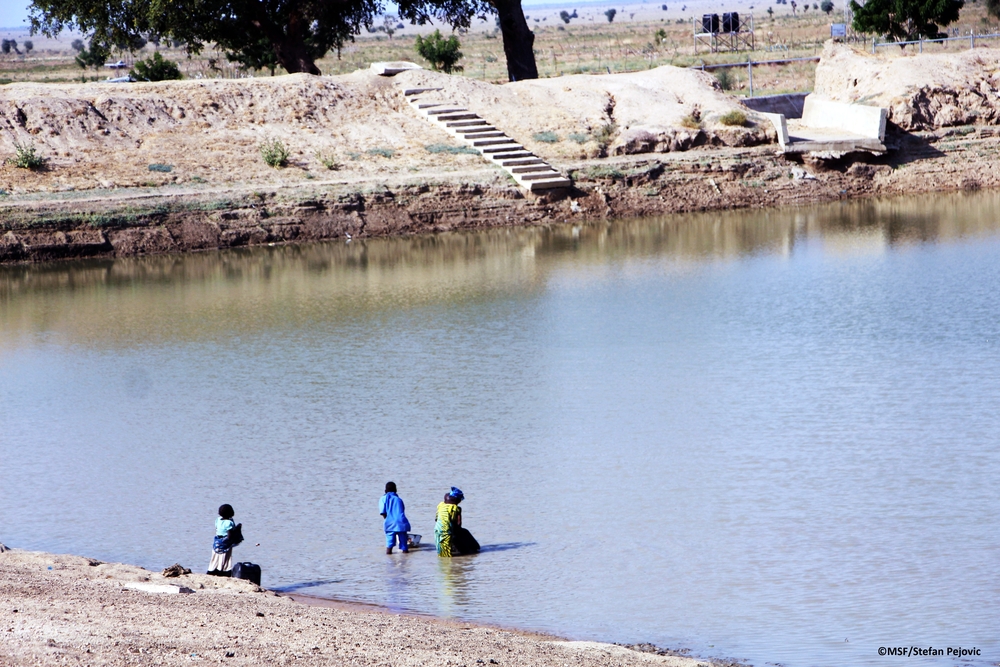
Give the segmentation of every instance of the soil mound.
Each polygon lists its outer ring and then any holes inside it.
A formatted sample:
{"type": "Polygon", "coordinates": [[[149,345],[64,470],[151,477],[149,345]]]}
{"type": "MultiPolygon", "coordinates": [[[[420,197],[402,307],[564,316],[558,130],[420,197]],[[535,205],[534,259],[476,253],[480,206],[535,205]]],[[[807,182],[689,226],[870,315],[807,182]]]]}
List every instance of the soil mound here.
{"type": "Polygon", "coordinates": [[[815,94],[837,101],[884,107],[888,109],[888,120],[904,130],[929,130],[948,126],[974,124],[992,126],[1000,122],[1000,49],[982,48],[957,53],[872,55],[859,52],[847,46],[827,42],[816,72],[815,94]]]}
{"type": "Polygon", "coordinates": [[[608,75],[575,75],[498,85],[421,70],[405,72],[397,77],[411,88],[440,87],[442,98],[468,107],[541,155],[548,157],[594,157],[605,152],[613,155],[684,150],[699,145],[750,146],[775,140],[771,126],[721,90],[714,76],[697,70],[664,66],[647,71],[608,75]],[[743,113],[750,121],[746,127],[724,125],[720,121],[724,114],[736,111],[743,113]]]}

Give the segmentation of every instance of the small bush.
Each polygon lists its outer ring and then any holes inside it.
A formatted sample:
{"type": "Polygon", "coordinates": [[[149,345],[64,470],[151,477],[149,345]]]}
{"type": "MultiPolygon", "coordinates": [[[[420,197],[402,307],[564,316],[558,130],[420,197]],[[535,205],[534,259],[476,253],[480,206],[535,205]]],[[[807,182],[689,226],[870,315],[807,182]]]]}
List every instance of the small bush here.
{"type": "Polygon", "coordinates": [[[746,114],[738,110],[731,110],[720,117],[719,121],[722,125],[729,126],[738,126],[742,127],[748,125],[748,120],[746,114]]]}
{"type": "Polygon", "coordinates": [[[617,124],[612,122],[610,122],[601,126],[593,135],[595,140],[600,144],[606,146],[611,143],[618,129],[617,124]]]}
{"type": "Polygon", "coordinates": [[[339,170],[341,165],[337,162],[333,156],[324,154],[318,151],[317,150],[315,156],[320,163],[328,170],[339,170]]]}
{"type": "Polygon", "coordinates": [[[173,167],[170,165],[164,164],[154,163],[148,165],[148,171],[155,172],[168,173],[172,171],[173,167]]]}
{"type": "Polygon", "coordinates": [[[290,155],[290,153],[286,146],[277,138],[272,140],[266,140],[259,145],[259,150],[263,159],[267,165],[273,168],[280,168],[286,166],[290,155]]]}
{"type": "Polygon", "coordinates": [[[617,9],[612,8],[605,11],[604,13],[609,23],[612,23],[617,13],[617,9]]]}
{"type": "Polygon", "coordinates": [[[453,146],[451,145],[438,143],[426,145],[425,148],[428,152],[438,154],[438,153],[461,154],[474,154],[478,155],[479,151],[467,146],[453,146]]]}
{"type": "Polygon", "coordinates": [[[568,135],[569,139],[579,144],[584,144],[590,139],[590,135],[582,133],[572,133],[568,135]]]}
{"type": "Polygon", "coordinates": [[[366,154],[373,156],[388,158],[394,157],[395,153],[394,149],[384,148],[374,148],[366,150],[366,154]]]}
{"type": "Polygon", "coordinates": [[[700,118],[693,113],[686,116],[681,119],[681,126],[690,129],[700,129],[701,126],[700,118]]]}
{"type": "Polygon", "coordinates": [[[7,159],[6,162],[14,167],[32,170],[38,170],[44,168],[46,164],[46,159],[39,154],[33,142],[25,145],[15,141],[15,156],[7,159]]]}
{"type": "Polygon", "coordinates": [[[538,142],[545,143],[556,143],[560,141],[559,136],[555,132],[549,131],[543,131],[533,135],[534,140],[538,142]]]}
{"type": "Polygon", "coordinates": [[[436,30],[425,39],[418,35],[415,41],[415,47],[418,54],[430,63],[433,69],[449,73],[463,69],[456,64],[463,56],[457,36],[453,35],[446,39],[441,35],[440,30],[436,30]]]}
{"type": "Polygon", "coordinates": [[[734,80],[729,68],[722,68],[716,71],[715,76],[722,90],[727,91],[734,89],[734,80]]]}
{"type": "Polygon", "coordinates": [[[183,77],[178,67],[174,62],[164,59],[159,52],[155,52],[152,57],[135,62],[134,66],[130,73],[132,77],[139,81],[152,81],[178,80],[183,77]]]}

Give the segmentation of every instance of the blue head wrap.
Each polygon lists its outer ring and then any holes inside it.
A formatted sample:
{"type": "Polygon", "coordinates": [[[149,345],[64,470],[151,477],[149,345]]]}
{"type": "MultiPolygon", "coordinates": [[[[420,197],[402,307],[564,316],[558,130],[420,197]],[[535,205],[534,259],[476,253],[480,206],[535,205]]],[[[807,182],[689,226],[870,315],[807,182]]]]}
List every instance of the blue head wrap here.
{"type": "Polygon", "coordinates": [[[449,495],[459,501],[464,499],[464,495],[462,491],[456,487],[452,486],[449,495]]]}

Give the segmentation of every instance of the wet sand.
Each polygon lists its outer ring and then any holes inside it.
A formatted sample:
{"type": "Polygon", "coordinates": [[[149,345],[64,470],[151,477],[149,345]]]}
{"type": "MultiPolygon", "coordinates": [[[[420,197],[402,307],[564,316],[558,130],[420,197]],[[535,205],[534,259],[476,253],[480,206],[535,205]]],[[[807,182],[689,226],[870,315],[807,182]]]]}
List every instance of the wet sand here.
{"type": "Polygon", "coordinates": [[[720,664],[683,656],[664,656],[609,644],[569,641],[537,634],[441,619],[400,614],[377,608],[298,595],[279,595],[248,582],[194,574],[171,578],[135,566],[105,563],[83,557],[8,549],[0,553],[0,665],[187,665],[200,661],[242,665],[276,664],[405,666],[410,665],[600,666],[660,665],[674,667],[720,664]],[[192,592],[173,593],[138,591],[129,585],[179,586],[192,592]]]}

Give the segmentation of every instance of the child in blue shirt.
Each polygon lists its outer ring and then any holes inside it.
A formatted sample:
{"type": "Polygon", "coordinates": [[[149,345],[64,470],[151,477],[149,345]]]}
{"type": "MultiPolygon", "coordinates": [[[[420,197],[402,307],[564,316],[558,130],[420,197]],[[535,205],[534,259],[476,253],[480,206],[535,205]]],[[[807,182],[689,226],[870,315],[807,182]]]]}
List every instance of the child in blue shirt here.
{"type": "Polygon", "coordinates": [[[396,493],[397,489],[395,483],[390,481],[385,484],[385,494],[380,501],[380,514],[384,519],[384,529],[386,536],[386,554],[392,554],[393,546],[398,542],[401,552],[408,553],[408,545],[407,532],[411,529],[410,524],[405,514],[405,507],[403,501],[396,493]]]}

